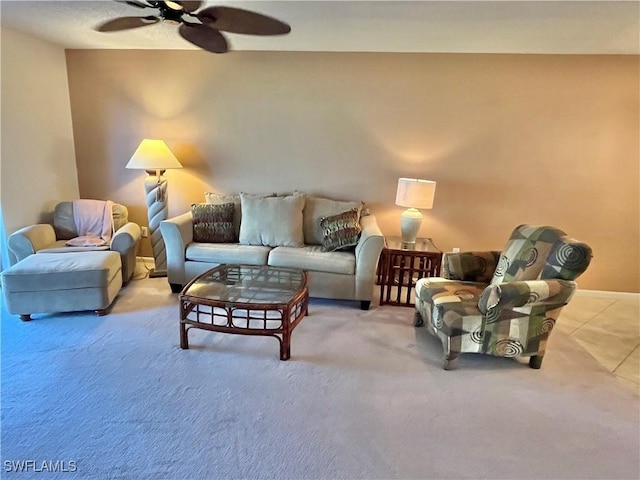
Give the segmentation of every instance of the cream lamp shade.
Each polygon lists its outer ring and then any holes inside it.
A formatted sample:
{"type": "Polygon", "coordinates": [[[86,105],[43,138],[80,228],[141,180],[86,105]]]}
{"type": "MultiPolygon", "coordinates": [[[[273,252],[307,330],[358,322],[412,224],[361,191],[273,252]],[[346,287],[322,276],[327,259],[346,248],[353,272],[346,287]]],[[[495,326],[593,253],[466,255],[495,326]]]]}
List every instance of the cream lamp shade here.
{"type": "Polygon", "coordinates": [[[143,139],[135,151],[125,168],[130,169],[141,169],[146,170],[148,175],[145,179],[145,187],[149,232],[154,258],[155,268],[150,271],[150,277],[166,276],[166,250],[160,229],[160,222],[167,219],[168,212],[167,193],[167,181],[163,174],[166,169],[173,169],[182,168],[181,164],[163,140],[149,139],[143,139]]]}
{"type": "Polygon", "coordinates": [[[436,185],[434,181],[409,178],[399,178],[396,195],[396,205],[409,208],[401,214],[401,223],[402,241],[410,244],[415,243],[417,235],[421,225],[422,219],[422,215],[418,209],[430,209],[433,207],[436,185]]]}
{"type": "Polygon", "coordinates": [[[143,139],[135,151],[125,168],[130,169],[141,169],[156,173],[168,169],[182,168],[181,164],[163,140],[151,139],[143,139]]]}

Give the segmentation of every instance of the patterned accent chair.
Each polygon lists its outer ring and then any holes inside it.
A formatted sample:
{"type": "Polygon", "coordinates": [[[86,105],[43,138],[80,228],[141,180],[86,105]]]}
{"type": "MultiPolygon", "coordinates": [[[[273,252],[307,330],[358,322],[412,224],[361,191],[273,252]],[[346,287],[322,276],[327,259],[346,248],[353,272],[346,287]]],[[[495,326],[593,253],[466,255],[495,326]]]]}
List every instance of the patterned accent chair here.
{"type": "Polygon", "coordinates": [[[586,270],[592,257],[591,247],[569,237],[562,231],[554,227],[521,225],[513,231],[504,251],[448,253],[443,258],[443,277],[425,278],[418,280],[416,287],[416,302],[415,325],[420,326],[426,323],[428,330],[442,340],[444,350],[444,369],[449,370],[455,368],[454,361],[460,353],[481,353],[506,357],[530,357],[529,364],[531,368],[540,369],[548,338],[563,306],[569,302],[577,287],[575,279],[586,270]]]}

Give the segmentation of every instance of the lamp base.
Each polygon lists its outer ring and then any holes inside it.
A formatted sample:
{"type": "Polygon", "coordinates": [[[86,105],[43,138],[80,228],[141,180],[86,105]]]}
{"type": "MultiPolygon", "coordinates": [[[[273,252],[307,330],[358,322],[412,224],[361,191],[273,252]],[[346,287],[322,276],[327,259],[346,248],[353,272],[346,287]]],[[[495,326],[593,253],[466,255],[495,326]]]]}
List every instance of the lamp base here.
{"type": "Polygon", "coordinates": [[[403,212],[401,216],[401,225],[402,243],[415,244],[416,238],[420,228],[423,216],[416,208],[409,208],[403,212]]]}
{"type": "Polygon", "coordinates": [[[167,272],[166,270],[162,270],[150,269],[148,274],[149,278],[154,278],[167,277],[167,272]]]}

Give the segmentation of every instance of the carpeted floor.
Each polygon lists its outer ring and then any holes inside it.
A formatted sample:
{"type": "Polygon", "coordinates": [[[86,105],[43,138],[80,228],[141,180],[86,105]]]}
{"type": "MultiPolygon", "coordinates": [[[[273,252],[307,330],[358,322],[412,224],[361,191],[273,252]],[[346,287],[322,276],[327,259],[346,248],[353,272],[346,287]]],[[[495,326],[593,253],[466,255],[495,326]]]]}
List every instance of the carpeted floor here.
{"type": "Polygon", "coordinates": [[[310,314],[293,333],[291,361],[278,360],[278,343],[274,338],[247,337],[191,331],[189,351],[179,349],[177,297],[169,293],[165,278],[134,281],[122,291],[109,315],[100,318],[88,313],[37,316],[28,324],[2,310],[1,337],[2,478],[164,479],[438,479],[462,478],[521,479],[636,479],[640,477],[639,400],[561,330],[553,333],[542,369],[536,372],[517,360],[469,355],[460,357],[455,372],[441,369],[442,346],[423,328],[412,327],[412,309],[380,306],[364,313],[351,303],[311,300],[310,314]],[[20,461],[33,460],[36,469],[73,466],[75,473],[14,473],[20,461]]]}

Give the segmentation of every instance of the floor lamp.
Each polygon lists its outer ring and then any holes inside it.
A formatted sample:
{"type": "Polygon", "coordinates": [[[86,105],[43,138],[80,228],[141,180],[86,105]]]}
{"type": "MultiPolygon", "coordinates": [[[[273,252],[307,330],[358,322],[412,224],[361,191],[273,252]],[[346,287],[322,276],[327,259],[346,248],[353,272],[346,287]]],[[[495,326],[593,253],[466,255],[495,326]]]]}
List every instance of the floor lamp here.
{"type": "Polygon", "coordinates": [[[166,277],[167,262],[165,245],[160,230],[160,222],[166,219],[168,211],[167,194],[167,180],[163,175],[166,169],[182,168],[182,166],[163,140],[144,139],[140,144],[129,161],[125,168],[130,169],[146,169],[145,187],[148,218],[149,233],[152,246],[155,266],[149,273],[149,277],[166,277]]]}
{"type": "Polygon", "coordinates": [[[423,216],[418,209],[428,209],[432,208],[434,200],[436,186],[436,182],[432,181],[410,178],[399,178],[396,195],[396,206],[410,207],[401,214],[401,222],[402,242],[409,244],[414,244],[421,225],[423,216]]]}

